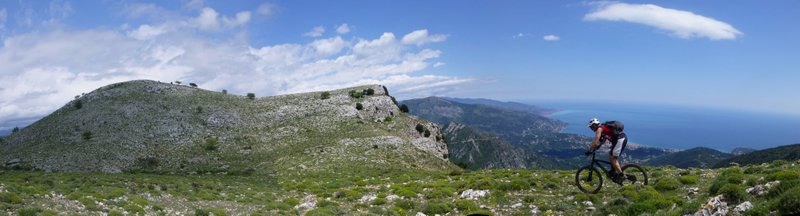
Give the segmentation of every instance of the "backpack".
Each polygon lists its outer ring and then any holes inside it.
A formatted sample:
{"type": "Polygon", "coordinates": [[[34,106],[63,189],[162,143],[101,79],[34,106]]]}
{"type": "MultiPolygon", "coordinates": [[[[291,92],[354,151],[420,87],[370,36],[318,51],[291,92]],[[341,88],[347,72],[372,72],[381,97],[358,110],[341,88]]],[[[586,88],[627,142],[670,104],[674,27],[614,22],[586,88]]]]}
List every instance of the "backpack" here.
{"type": "Polygon", "coordinates": [[[624,130],[624,125],[622,122],[616,121],[608,121],[602,124],[603,125],[611,129],[611,132],[614,136],[615,137],[621,134],[624,130]]]}

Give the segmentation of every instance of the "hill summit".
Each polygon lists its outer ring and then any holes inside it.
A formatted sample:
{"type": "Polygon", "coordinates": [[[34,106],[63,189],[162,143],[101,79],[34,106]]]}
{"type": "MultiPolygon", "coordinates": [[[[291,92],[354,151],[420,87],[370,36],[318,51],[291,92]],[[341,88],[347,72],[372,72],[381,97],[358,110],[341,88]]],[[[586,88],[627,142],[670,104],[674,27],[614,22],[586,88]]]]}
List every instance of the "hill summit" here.
{"type": "Polygon", "coordinates": [[[233,95],[188,86],[145,80],[136,80],[105,86],[75,99],[46,117],[4,138],[0,146],[0,161],[6,166],[52,171],[85,172],[121,172],[132,171],[182,173],[204,172],[223,173],[255,173],[259,174],[325,172],[371,169],[419,169],[432,170],[452,167],[440,131],[434,124],[401,112],[385,87],[378,85],[361,86],[324,92],[303,93],[259,98],[233,95]]]}

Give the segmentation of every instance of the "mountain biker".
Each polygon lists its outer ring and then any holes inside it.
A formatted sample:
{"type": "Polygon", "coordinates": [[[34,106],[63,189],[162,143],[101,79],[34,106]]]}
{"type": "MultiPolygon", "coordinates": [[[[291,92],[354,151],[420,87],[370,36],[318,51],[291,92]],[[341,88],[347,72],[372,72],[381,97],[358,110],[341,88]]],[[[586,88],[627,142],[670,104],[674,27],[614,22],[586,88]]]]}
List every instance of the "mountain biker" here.
{"type": "Polygon", "coordinates": [[[627,144],[627,136],[622,130],[622,125],[616,121],[611,121],[601,124],[597,118],[592,118],[587,126],[596,133],[594,140],[589,150],[584,154],[589,155],[607,141],[610,141],[612,145],[611,148],[609,158],[614,170],[610,173],[612,181],[620,185],[625,178],[619,164],[618,159],[625,148],[627,144]]]}

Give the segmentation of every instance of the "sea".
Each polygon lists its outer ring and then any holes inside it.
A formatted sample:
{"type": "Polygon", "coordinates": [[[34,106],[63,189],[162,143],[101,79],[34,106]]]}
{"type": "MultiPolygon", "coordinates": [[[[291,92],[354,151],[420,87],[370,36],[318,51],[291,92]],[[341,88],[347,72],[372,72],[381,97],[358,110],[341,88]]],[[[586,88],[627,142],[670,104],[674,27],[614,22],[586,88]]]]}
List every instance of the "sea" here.
{"type": "Polygon", "coordinates": [[[593,132],[586,127],[589,119],[595,117],[602,121],[615,120],[623,122],[630,143],[681,150],[697,147],[706,147],[729,153],[734,148],[741,147],[759,150],[784,145],[800,143],[800,115],[780,114],[681,106],[625,103],[558,101],[527,101],[523,103],[541,107],[559,109],[547,117],[568,123],[564,132],[593,136],[593,132]]]}

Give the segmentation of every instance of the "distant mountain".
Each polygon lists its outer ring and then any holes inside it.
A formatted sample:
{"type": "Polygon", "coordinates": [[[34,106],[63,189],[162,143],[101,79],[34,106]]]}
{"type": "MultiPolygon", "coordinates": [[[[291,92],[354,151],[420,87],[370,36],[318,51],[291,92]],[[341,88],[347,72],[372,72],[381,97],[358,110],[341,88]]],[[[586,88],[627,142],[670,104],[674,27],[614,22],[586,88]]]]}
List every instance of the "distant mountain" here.
{"type": "Polygon", "coordinates": [[[680,168],[687,168],[691,167],[700,168],[709,168],[723,160],[732,157],[733,155],[708,148],[701,147],[694,148],[676,152],[651,159],[645,164],[655,166],[671,165],[680,168]]]}
{"type": "Polygon", "coordinates": [[[442,170],[456,167],[448,161],[447,147],[437,126],[430,122],[401,112],[383,86],[373,85],[334,90],[325,93],[316,92],[257,98],[233,95],[180,85],[144,80],[139,80],[107,85],[70,102],[46,117],[4,138],[0,145],[0,166],[7,164],[25,168],[52,171],[87,172],[121,172],[130,171],[190,173],[227,173],[250,172],[257,174],[347,173],[374,170],[442,170]],[[357,93],[367,93],[362,96],[354,97],[357,93]]]}
{"type": "Polygon", "coordinates": [[[732,162],[738,163],[743,166],[748,165],[756,164],[767,163],[777,160],[784,160],[791,161],[800,159],[800,144],[793,144],[778,147],[755,151],[723,160],[717,163],[714,167],[725,167],[730,166],[732,162]]]}
{"type": "Polygon", "coordinates": [[[546,115],[551,114],[558,111],[557,109],[544,108],[532,105],[514,102],[506,102],[487,99],[477,98],[468,99],[466,98],[453,98],[443,97],[442,99],[454,102],[465,104],[480,104],[505,109],[517,111],[522,111],[531,113],[539,115],[546,115]]]}
{"type": "MultiPolygon", "coordinates": [[[[501,144],[506,143],[515,148],[524,151],[526,154],[511,154],[506,156],[517,158],[506,160],[515,161],[526,161],[529,169],[543,168],[548,169],[572,169],[583,165],[588,160],[582,155],[592,141],[589,137],[573,134],[561,133],[566,124],[526,110],[504,108],[498,104],[507,104],[503,102],[493,102],[487,99],[469,99],[472,104],[460,103],[447,98],[430,97],[403,101],[401,103],[409,106],[411,114],[430,120],[440,125],[450,125],[455,124],[469,126],[471,133],[478,133],[473,137],[489,137],[493,139],[481,141],[482,150],[494,145],[504,149],[509,148],[501,144]]],[[[654,157],[669,153],[663,149],[643,147],[633,144],[629,144],[629,148],[623,156],[627,162],[643,162],[654,157]]],[[[448,147],[451,155],[472,155],[472,157],[489,159],[497,157],[487,155],[483,156],[476,156],[487,151],[466,152],[466,150],[474,150],[480,148],[467,148],[458,154],[453,151],[463,148],[448,141],[448,147]]],[[[477,167],[485,167],[489,164],[508,165],[506,161],[479,160],[477,167]],[[488,164],[479,164],[484,161],[488,164]]],[[[452,133],[444,132],[445,140],[453,140],[452,133]]],[[[451,160],[461,157],[453,156],[451,160]]],[[[604,152],[608,152],[606,144],[604,152]]],[[[512,168],[516,166],[503,168],[512,168]]]]}
{"type": "Polygon", "coordinates": [[[461,166],[465,166],[470,169],[487,168],[503,168],[524,169],[528,169],[528,157],[525,151],[521,150],[494,136],[479,131],[463,124],[455,123],[450,123],[442,130],[447,144],[451,161],[461,166]]]}
{"type": "Polygon", "coordinates": [[[745,154],[756,151],[756,149],[746,148],[738,147],[740,148],[735,148],[731,151],[731,155],[732,154],[736,156],[745,154]]]}

